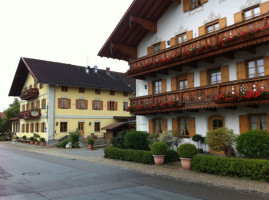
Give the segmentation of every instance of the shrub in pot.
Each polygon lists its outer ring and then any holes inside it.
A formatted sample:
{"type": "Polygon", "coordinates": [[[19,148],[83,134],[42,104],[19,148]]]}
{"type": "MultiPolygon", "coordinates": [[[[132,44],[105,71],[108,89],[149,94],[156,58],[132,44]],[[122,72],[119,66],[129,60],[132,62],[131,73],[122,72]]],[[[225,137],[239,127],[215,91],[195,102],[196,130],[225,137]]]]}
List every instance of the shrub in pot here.
{"type": "Polygon", "coordinates": [[[23,142],[27,139],[25,135],[23,136],[22,137],[22,138],[21,142],[23,142]]]}
{"type": "Polygon", "coordinates": [[[156,142],[151,145],[151,152],[154,158],[155,165],[163,165],[164,161],[164,158],[167,152],[168,146],[166,143],[162,142],[156,142]]]}
{"type": "Polygon", "coordinates": [[[92,150],[93,148],[94,143],[94,139],[93,138],[89,138],[88,141],[88,148],[92,150]]]}
{"type": "Polygon", "coordinates": [[[185,143],[185,144],[180,145],[178,149],[178,154],[181,160],[181,164],[183,169],[186,170],[192,169],[191,168],[191,160],[197,153],[197,147],[196,149],[195,145],[189,143],[185,143]]]}
{"type": "Polygon", "coordinates": [[[30,144],[34,144],[34,137],[30,137],[30,138],[29,141],[30,139],[30,144]]]}
{"type": "Polygon", "coordinates": [[[41,146],[45,146],[45,139],[46,138],[42,137],[40,139],[40,144],[41,146]]]}
{"type": "Polygon", "coordinates": [[[34,144],[37,145],[38,145],[38,141],[37,138],[34,138],[34,144]]]}

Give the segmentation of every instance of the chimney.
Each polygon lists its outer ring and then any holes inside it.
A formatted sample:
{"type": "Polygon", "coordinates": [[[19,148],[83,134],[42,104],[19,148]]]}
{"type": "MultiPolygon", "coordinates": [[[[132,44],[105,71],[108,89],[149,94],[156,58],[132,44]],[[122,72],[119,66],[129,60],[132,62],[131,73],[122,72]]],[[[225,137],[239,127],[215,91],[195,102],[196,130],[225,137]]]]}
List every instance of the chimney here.
{"type": "Polygon", "coordinates": [[[96,64],[94,67],[94,73],[98,73],[98,66],[96,64]]]}
{"type": "Polygon", "coordinates": [[[110,72],[110,68],[108,66],[106,69],[106,72],[109,76],[110,72]]]}
{"type": "Polygon", "coordinates": [[[85,70],[87,74],[89,74],[90,68],[90,66],[86,66],[85,70]]]}

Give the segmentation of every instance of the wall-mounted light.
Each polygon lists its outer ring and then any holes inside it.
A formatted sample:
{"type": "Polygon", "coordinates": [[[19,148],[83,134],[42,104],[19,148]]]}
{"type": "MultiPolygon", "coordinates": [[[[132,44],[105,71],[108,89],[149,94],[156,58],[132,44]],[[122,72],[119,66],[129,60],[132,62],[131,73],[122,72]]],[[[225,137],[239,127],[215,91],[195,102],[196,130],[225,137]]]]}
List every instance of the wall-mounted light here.
{"type": "Polygon", "coordinates": [[[89,126],[91,126],[91,122],[89,122],[89,126]]]}
{"type": "Polygon", "coordinates": [[[147,84],[145,84],[145,91],[147,88],[147,84]]]}
{"type": "Polygon", "coordinates": [[[168,46],[170,46],[170,40],[168,40],[167,43],[168,46]]]}
{"type": "Polygon", "coordinates": [[[58,126],[58,122],[56,122],[56,126],[58,126]]]}

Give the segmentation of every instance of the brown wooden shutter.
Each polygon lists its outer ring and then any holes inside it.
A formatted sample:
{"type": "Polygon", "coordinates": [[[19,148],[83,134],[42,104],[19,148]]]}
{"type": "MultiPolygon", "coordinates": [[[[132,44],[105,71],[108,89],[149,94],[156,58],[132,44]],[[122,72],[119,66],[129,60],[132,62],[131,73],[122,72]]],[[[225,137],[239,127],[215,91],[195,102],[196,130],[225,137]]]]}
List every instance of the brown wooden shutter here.
{"type": "Polygon", "coordinates": [[[148,55],[154,54],[153,53],[153,47],[151,46],[147,48],[147,51],[148,55]]]}
{"type": "Polygon", "coordinates": [[[177,81],[176,77],[172,77],[171,80],[171,90],[173,91],[177,90],[177,81]]]}
{"type": "Polygon", "coordinates": [[[191,31],[187,31],[186,36],[188,41],[189,40],[193,39],[193,30],[189,30],[191,31]]]}
{"type": "Polygon", "coordinates": [[[187,74],[188,88],[190,88],[194,87],[194,73],[189,73],[187,74]]]}
{"type": "Polygon", "coordinates": [[[110,101],[107,101],[107,110],[110,110],[110,101]]]}
{"type": "Polygon", "coordinates": [[[153,120],[153,119],[149,119],[149,133],[152,134],[154,133],[154,126],[152,125],[154,125],[153,120]]]}
{"type": "Polygon", "coordinates": [[[88,100],[86,100],[84,101],[85,107],[85,109],[88,109],[88,100]]]}
{"type": "Polygon", "coordinates": [[[269,12],[269,1],[267,1],[265,2],[260,4],[260,10],[261,14],[264,14],[269,12]]]}
{"type": "Polygon", "coordinates": [[[177,36],[176,36],[172,38],[170,38],[170,45],[171,47],[176,45],[177,43],[177,36]]]}
{"type": "Polygon", "coordinates": [[[236,62],[237,74],[237,80],[244,79],[246,79],[247,75],[246,69],[245,62],[238,62],[237,64],[236,62]]]}
{"type": "Polygon", "coordinates": [[[38,109],[40,109],[40,101],[39,99],[36,103],[37,110],[38,109]]]}
{"type": "Polygon", "coordinates": [[[225,28],[227,25],[227,18],[225,17],[220,19],[219,20],[219,25],[220,29],[225,28]]]}
{"type": "Polygon", "coordinates": [[[118,109],[118,102],[114,102],[114,107],[115,105],[114,110],[116,110],[118,109]]]}
{"type": "Polygon", "coordinates": [[[92,100],[92,110],[95,110],[95,100],[92,100]]]}
{"type": "Polygon", "coordinates": [[[183,0],[183,11],[186,12],[190,9],[190,3],[189,5],[190,1],[188,0],[183,0]]]}
{"type": "Polygon", "coordinates": [[[224,65],[226,66],[221,66],[221,81],[224,82],[228,82],[229,80],[229,65],[224,65]]]}
{"type": "Polygon", "coordinates": [[[204,71],[200,71],[200,86],[204,86],[208,84],[207,72],[205,69],[204,71]]]}
{"type": "Polygon", "coordinates": [[[79,109],[79,101],[80,100],[76,99],[76,109],[79,109]]]}
{"type": "Polygon", "coordinates": [[[202,4],[208,2],[208,0],[202,0],[202,4]]]}
{"type": "Polygon", "coordinates": [[[173,118],[172,121],[172,131],[173,131],[177,133],[178,131],[178,119],[177,118],[173,118]]]}
{"type": "Polygon", "coordinates": [[[198,32],[199,32],[199,36],[205,35],[206,32],[205,29],[206,31],[205,26],[204,24],[203,26],[199,27],[198,32]]]}
{"type": "Polygon", "coordinates": [[[25,104],[23,104],[22,109],[22,111],[25,111],[25,104]]]}
{"type": "Polygon", "coordinates": [[[163,133],[166,133],[167,131],[167,119],[162,119],[162,129],[163,133]]]}
{"type": "Polygon", "coordinates": [[[166,79],[162,79],[161,83],[162,81],[162,93],[166,92],[167,90],[167,84],[165,83],[167,83],[166,79]]]}
{"type": "Polygon", "coordinates": [[[264,71],[265,75],[269,75],[269,56],[265,56],[267,57],[264,57],[264,71]]]}
{"type": "Polygon", "coordinates": [[[61,98],[58,98],[58,108],[61,108],[61,98]]]}
{"type": "Polygon", "coordinates": [[[195,118],[194,117],[190,117],[189,120],[189,136],[192,137],[195,135],[195,118]]]}
{"type": "Polygon", "coordinates": [[[148,84],[148,95],[152,95],[153,93],[153,84],[154,83],[150,82],[148,84]]]}
{"type": "Polygon", "coordinates": [[[68,99],[67,102],[67,108],[70,109],[71,107],[71,99],[68,99]]]}
{"type": "Polygon", "coordinates": [[[103,110],[103,101],[100,101],[100,110],[103,110]]]}
{"type": "Polygon", "coordinates": [[[244,132],[248,131],[249,127],[248,129],[248,116],[246,115],[240,115],[239,118],[239,122],[240,134],[244,133],[244,132]]]}
{"type": "Polygon", "coordinates": [[[235,13],[234,16],[234,23],[237,23],[242,21],[243,19],[242,11],[235,13]]]}
{"type": "Polygon", "coordinates": [[[162,50],[166,49],[166,41],[162,41],[160,44],[160,50],[162,50]]]}

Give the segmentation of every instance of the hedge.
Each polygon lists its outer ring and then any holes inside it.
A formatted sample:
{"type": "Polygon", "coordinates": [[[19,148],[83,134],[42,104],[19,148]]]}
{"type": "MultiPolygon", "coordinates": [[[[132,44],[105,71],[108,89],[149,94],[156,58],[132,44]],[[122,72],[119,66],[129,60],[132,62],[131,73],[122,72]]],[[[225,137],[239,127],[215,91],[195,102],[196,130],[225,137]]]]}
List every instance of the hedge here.
{"type": "Polygon", "coordinates": [[[230,176],[249,179],[264,181],[269,182],[269,160],[255,159],[251,159],[231,158],[218,156],[208,155],[197,155],[193,157],[192,162],[192,169],[197,172],[202,172],[220,175],[225,176],[230,176]]]}
{"type": "Polygon", "coordinates": [[[111,147],[106,147],[104,151],[105,155],[106,158],[117,159],[126,161],[130,161],[139,163],[148,164],[154,164],[153,156],[152,155],[150,151],[139,150],[127,149],[122,149],[110,146],[111,147]]]}

